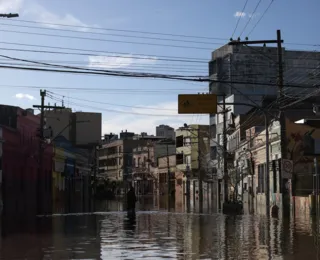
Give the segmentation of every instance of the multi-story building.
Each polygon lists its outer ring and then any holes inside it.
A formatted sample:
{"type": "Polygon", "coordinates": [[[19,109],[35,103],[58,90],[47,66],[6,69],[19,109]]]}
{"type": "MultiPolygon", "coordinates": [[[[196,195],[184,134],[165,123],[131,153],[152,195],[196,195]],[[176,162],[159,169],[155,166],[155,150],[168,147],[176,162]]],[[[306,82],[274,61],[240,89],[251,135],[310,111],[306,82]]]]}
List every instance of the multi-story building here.
{"type": "Polygon", "coordinates": [[[13,217],[26,214],[51,213],[51,189],[50,189],[52,165],[52,145],[44,143],[45,148],[43,158],[43,165],[42,172],[39,172],[39,138],[37,135],[40,124],[40,118],[34,114],[32,109],[25,110],[14,106],[0,105],[0,122],[1,126],[0,131],[0,169],[1,173],[0,180],[2,195],[3,208],[6,213],[6,216],[13,217]]]}
{"type": "MultiPolygon", "coordinates": [[[[218,112],[221,112],[223,95],[225,96],[228,111],[226,114],[227,126],[234,115],[245,114],[253,109],[249,105],[258,106],[262,106],[267,99],[274,100],[278,94],[278,88],[275,84],[278,75],[277,58],[277,48],[271,47],[250,47],[242,45],[234,46],[226,45],[212,52],[212,58],[209,64],[209,71],[210,79],[226,82],[211,82],[209,86],[209,92],[218,95],[218,112]],[[249,104],[243,106],[243,103],[249,104]]],[[[293,84],[297,81],[300,85],[306,84],[310,85],[317,84],[316,69],[319,66],[318,61],[320,57],[320,53],[300,51],[288,51],[283,48],[284,72],[284,81],[293,84]]],[[[221,139],[223,132],[223,113],[216,115],[210,115],[210,130],[212,138],[210,143],[211,149],[211,158],[216,161],[219,156],[218,144],[222,142],[221,139]]],[[[293,95],[302,90],[298,88],[284,88],[284,94],[293,95]]],[[[290,102],[290,99],[286,99],[285,102],[290,102]]]]}
{"type": "Polygon", "coordinates": [[[198,179],[201,173],[204,179],[209,178],[207,177],[212,176],[210,168],[210,145],[209,147],[210,138],[209,125],[191,125],[187,127],[182,127],[176,130],[176,165],[177,171],[183,172],[186,176],[191,181],[190,192],[194,192],[198,186],[198,179]]]}
{"type": "Polygon", "coordinates": [[[157,126],[156,129],[156,136],[162,137],[168,139],[175,140],[175,132],[174,128],[171,127],[167,125],[162,125],[164,124],[157,126]]]}
{"type": "Polygon", "coordinates": [[[153,193],[157,188],[158,177],[156,174],[156,169],[158,166],[158,157],[169,156],[175,153],[176,148],[173,140],[169,143],[154,142],[150,142],[145,146],[140,146],[133,149],[133,179],[134,185],[137,191],[142,194],[149,193],[153,193]]]}
{"type": "Polygon", "coordinates": [[[144,147],[150,142],[161,140],[161,138],[154,136],[150,136],[143,132],[141,135],[136,135],[132,132],[122,131],[119,136],[113,134],[105,135],[105,139],[99,149],[99,175],[104,178],[107,178],[113,181],[132,181],[133,155],[133,149],[139,147],[144,147]]]}
{"type": "Polygon", "coordinates": [[[53,138],[59,136],[63,136],[75,146],[79,146],[88,147],[96,146],[100,143],[102,134],[101,135],[102,123],[102,113],[82,112],[72,112],[72,110],[68,108],[64,109],[59,109],[49,110],[45,111],[46,127],[51,127],[52,131],[53,138]]]}

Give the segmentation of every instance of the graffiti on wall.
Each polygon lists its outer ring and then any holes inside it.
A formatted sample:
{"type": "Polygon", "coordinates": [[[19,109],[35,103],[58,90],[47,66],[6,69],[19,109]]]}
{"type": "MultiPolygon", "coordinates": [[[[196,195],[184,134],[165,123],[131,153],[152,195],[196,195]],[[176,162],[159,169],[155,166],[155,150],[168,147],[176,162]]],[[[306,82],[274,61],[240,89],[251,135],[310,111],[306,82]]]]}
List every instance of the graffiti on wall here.
{"type": "Polygon", "coordinates": [[[292,160],[295,165],[298,163],[306,163],[311,162],[314,160],[305,152],[309,150],[310,150],[310,146],[313,138],[312,135],[314,133],[315,129],[311,129],[311,130],[302,131],[298,132],[292,132],[287,139],[287,158],[291,160],[292,160]]]}

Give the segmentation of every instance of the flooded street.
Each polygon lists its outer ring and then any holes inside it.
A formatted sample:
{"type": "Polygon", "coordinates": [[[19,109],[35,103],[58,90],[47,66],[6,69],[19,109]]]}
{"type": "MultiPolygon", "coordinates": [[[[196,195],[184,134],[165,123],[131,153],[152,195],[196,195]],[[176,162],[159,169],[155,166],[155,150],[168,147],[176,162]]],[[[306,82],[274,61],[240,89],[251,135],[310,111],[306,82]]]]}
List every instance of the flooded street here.
{"type": "Polygon", "coordinates": [[[128,217],[127,213],[122,210],[122,202],[98,202],[96,213],[83,213],[55,214],[51,216],[45,216],[18,222],[14,219],[2,219],[1,234],[1,259],[125,259],[283,259],[317,259],[316,241],[314,237],[315,225],[309,217],[302,216],[288,221],[271,219],[269,224],[265,217],[253,215],[233,216],[227,216],[216,213],[191,213],[159,211],[153,210],[149,207],[146,211],[139,209],[135,217],[128,217]]]}

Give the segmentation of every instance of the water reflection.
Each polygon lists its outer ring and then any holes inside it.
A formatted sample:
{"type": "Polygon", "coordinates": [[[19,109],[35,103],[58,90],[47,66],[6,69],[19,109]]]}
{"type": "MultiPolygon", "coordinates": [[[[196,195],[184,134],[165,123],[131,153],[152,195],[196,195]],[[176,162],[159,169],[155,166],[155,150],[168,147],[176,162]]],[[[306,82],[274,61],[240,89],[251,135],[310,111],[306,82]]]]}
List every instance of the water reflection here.
{"type": "Polygon", "coordinates": [[[95,213],[61,214],[33,219],[26,218],[24,225],[29,227],[24,229],[21,221],[3,216],[1,228],[2,232],[0,254],[0,259],[107,259],[177,259],[182,260],[209,259],[317,259],[317,247],[315,243],[316,220],[305,217],[297,217],[290,221],[274,219],[269,220],[263,217],[251,215],[237,216],[225,216],[220,214],[171,212],[157,210],[148,203],[144,203],[135,214],[124,213],[122,202],[113,201],[96,203],[97,210],[95,213]]]}

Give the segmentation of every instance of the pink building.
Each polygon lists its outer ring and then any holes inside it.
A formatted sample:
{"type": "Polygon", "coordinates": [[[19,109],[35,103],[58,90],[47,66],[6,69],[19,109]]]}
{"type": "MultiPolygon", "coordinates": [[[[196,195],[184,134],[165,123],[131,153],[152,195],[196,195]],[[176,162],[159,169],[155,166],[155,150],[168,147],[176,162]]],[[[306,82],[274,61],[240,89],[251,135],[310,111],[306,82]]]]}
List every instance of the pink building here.
{"type": "Polygon", "coordinates": [[[8,216],[17,216],[21,214],[36,214],[40,212],[44,212],[49,213],[51,208],[51,196],[52,146],[45,144],[43,160],[44,158],[43,170],[40,175],[38,171],[39,145],[39,139],[36,134],[40,124],[40,118],[33,114],[33,110],[24,110],[18,107],[10,106],[0,105],[0,134],[1,176],[0,180],[1,188],[1,197],[0,201],[3,206],[3,213],[8,216]]]}

